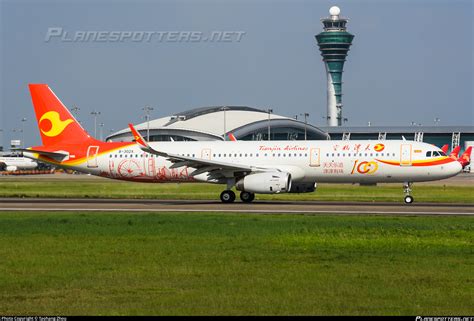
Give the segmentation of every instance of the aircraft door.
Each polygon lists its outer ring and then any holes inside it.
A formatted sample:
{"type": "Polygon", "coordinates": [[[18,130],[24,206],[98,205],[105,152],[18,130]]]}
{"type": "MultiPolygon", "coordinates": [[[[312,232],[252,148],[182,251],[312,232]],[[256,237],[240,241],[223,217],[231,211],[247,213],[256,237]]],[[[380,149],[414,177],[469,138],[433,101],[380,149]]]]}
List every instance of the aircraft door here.
{"type": "MultiPolygon", "coordinates": [[[[153,177],[157,176],[156,175],[155,157],[147,157],[144,155],[143,154],[145,162],[147,163],[145,166],[145,171],[148,170],[148,176],[153,177]]],[[[151,156],[153,155],[149,155],[147,156],[151,156]]]]}
{"type": "Polygon", "coordinates": [[[89,146],[87,152],[87,167],[90,168],[97,168],[98,166],[97,157],[99,149],[99,146],[89,146]]]}
{"type": "Polygon", "coordinates": [[[320,148],[311,148],[310,153],[310,166],[313,167],[319,167],[320,165],[320,148]]]}
{"type": "Polygon", "coordinates": [[[411,166],[412,164],[412,146],[409,144],[403,144],[401,145],[400,160],[400,165],[403,166],[411,166]]]}
{"type": "Polygon", "coordinates": [[[202,149],[201,156],[202,159],[211,159],[211,149],[202,149]]]}

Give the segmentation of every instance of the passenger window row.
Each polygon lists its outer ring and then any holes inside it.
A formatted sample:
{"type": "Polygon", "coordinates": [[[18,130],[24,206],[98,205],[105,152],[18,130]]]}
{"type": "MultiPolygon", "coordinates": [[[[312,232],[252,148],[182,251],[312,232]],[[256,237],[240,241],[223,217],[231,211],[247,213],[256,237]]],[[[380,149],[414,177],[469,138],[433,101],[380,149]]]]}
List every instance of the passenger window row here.
{"type": "Polygon", "coordinates": [[[327,152],[326,157],[388,157],[392,156],[394,157],[397,155],[394,153],[346,153],[328,153],[327,152]]]}
{"type": "MultiPolygon", "coordinates": [[[[225,157],[229,158],[234,157],[232,158],[245,157],[260,157],[259,153],[252,154],[254,153],[228,153],[230,154],[224,153],[226,154],[213,154],[213,158],[220,158],[225,157]]],[[[147,157],[145,158],[152,157],[157,157],[157,155],[149,154],[109,154],[109,158],[140,158],[147,157]]],[[[274,153],[270,154],[266,153],[261,155],[264,157],[306,157],[309,155],[306,153],[274,153]]],[[[181,156],[186,157],[195,157],[195,154],[181,154],[181,156]]]]}

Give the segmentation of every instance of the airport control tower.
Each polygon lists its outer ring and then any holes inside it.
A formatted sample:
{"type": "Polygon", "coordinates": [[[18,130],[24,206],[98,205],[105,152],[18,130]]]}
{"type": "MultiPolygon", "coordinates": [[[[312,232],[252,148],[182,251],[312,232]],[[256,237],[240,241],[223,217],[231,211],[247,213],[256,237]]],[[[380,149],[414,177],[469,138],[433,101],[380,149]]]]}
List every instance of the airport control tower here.
{"type": "Polygon", "coordinates": [[[348,19],[340,17],[340,10],[338,6],[334,6],[329,9],[330,17],[321,19],[324,26],[324,31],[315,36],[317,41],[326,67],[328,84],[327,95],[327,122],[328,126],[342,126],[342,76],[344,63],[354,36],[346,31],[346,24],[348,19]]]}

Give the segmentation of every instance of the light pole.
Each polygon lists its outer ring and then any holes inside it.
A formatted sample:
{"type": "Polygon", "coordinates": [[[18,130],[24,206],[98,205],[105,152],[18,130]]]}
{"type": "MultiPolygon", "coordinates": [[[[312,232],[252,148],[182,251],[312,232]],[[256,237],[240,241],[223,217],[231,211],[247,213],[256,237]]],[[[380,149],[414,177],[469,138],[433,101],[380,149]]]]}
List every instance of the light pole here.
{"type": "Polygon", "coordinates": [[[268,140],[272,140],[270,138],[271,132],[270,125],[271,113],[273,113],[273,109],[269,109],[267,110],[268,114],[268,140]]]}
{"type": "Polygon", "coordinates": [[[24,124],[27,120],[26,118],[22,118],[21,120],[22,124],[22,130],[21,128],[22,136],[22,148],[26,147],[25,146],[24,139],[24,124]]]}
{"type": "Polygon", "coordinates": [[[304,120],[305,126],[304,125],[305,136],[305,140],[307,140],[307,118],[309,117],[309,113],[305,113],[300,115],[304,116],[304,120]]]}
{"type": "Polygon", "coordinates": [[[103,138],[103,130],[104,124],[102,121],[99,125],[100,129],[99,134],[100,132],[100,139],[102,142],[103,138]]]}
{"type": "Polygon", "coordinates": [[[223,121],[224,129],[223,136],[225,142],[227,139],[226,131],[227,133],[226,126],[226,112],[229,108],[227,106],[223,106],[221,109],[222,112],[223,110],[223,121]]]}
{"type": "Polygon", "coordinates": [[[101,112],[97,111],[92,111],[91,114],[92,115],[94,116],[94,135],[95,139],[97,137],[97,133],[96,129],[97,125],[97,116],[101,114],[101,112]]]}
{"type": "Polygon", "coordinates": [[[154,110],[154,108],[147,106],[146,106],[141,109],[145,111],[145,118],[147,122],[147,141],[151,140],[150,139],[149,130],[149,126],[150,112],[154,110]]]}
{"type": "MultiPolygon", "coordinates": [[[[13,138],[10,145],[13,148],[18,148],[22,146],[20,145],[22,144],[18,144],[18,136],[17,138],[16,133],[18,133],[22,131],[23,130],[15,128],[11,130],[14,134],[13,138]]],[[[20,142],[21,143],[21,139],[20,142]]]]}
{"type": "Polygon", "coordinates": [[[80,124],[82,123],[79,121],[77,115],[78,117],[78,111],[81,109],[75,105],[71,108],[71,110],[73,114],[73,115],[79,123],[80,124]]]}
{"type": "Polygon", "coordinates": [[[73,113],[73,114],[77,116],[78,115],[78,111],[81,109],[75,105],[71,108],[71,110],[73,113]]]}

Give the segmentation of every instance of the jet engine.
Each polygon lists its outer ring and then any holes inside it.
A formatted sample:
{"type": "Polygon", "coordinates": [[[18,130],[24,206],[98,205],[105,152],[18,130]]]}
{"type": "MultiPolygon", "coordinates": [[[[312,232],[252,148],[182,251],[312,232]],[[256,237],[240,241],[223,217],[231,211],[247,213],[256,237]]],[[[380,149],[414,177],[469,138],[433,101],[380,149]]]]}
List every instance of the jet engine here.
{"type": "Polygon", "coordinates": [[[263,173],[250,174],[239,180],[236,184],[236,190],[254,193],[267,194],[284,193],[288,192],[291,188],[291,174],[283,172],[261,172],[263,173]]]}
{"type": "Polygon", "coordinates": [[[6,171],[13,172],[11,171],[15,171],[17,170],[17,166],[15,166],[9,165],[11,166],[6,166],[6,171]]]}

